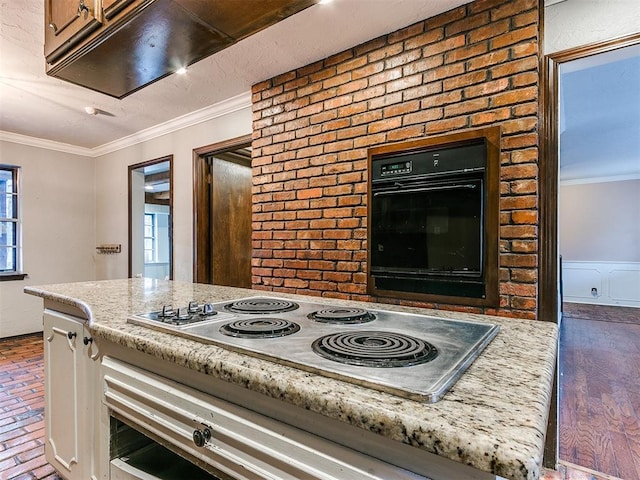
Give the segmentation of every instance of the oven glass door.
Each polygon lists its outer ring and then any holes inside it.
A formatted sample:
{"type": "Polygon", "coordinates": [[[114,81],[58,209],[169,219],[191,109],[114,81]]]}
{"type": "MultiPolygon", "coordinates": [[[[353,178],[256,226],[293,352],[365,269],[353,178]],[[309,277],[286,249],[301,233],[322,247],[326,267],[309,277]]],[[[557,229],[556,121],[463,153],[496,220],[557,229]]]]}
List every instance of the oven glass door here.
{"type": "Polygon", "coordinates": [[[372,195],[371,220],[371,264],[372,274],[380,273],[413,276],[436,276],[481,277],[483,268],[483,178],[459,178],[454,180],[403,183],[395,182],[376,187],[372,195]]]}

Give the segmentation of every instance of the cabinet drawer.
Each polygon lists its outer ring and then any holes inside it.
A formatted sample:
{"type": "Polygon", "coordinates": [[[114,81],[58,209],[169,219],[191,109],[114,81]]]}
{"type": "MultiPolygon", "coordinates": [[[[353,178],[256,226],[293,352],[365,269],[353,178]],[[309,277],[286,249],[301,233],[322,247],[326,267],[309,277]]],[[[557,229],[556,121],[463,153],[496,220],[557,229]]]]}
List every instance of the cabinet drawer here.
{"type": "Polygon", "coordinates": [[[374,458],[234,404],[216,398],[159,376],[105,356],[103,360],[104,403],[131,426],[141,431],[221,477],[242,480],[274,479],[283,480],[315,479],[320,480],[382,480],[391,478],[405,480],[423,478],[374,458]],[[199,446],[193,443],[197,436],[199,446]]]}

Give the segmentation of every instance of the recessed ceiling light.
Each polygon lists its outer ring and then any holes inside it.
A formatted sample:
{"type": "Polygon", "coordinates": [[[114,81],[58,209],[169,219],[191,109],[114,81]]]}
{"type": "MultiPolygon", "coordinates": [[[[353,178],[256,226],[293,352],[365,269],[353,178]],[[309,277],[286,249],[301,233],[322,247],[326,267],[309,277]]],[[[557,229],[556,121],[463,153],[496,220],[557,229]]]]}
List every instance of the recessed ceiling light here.
{"type": "Polygon", "coordinates": [[[321,0],[317,3],[322,4],[328,4],[332,2],[334,0],[321,0]]]}
{"type": "Polygon", "coordinates": [[[183,75],[187,72],[187,68],[185,67],[179,67],[181,68],[177,69],[175,73],[177,73],[179,75],[183,75]]]}
{"type": "Polygon", "coordinates": [[[89,115],[96,115],[98,114],[98,110],[95,108],[90,106],[86,106],[84,109],[85,112],[89,115]]]}

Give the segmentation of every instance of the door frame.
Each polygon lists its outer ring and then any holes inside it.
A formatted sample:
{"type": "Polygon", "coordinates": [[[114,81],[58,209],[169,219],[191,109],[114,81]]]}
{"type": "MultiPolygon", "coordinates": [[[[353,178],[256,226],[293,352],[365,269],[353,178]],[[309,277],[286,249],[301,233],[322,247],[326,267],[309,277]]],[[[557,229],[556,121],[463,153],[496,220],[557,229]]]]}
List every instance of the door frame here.
{"type": "Polygon", "coordinates": [[[174,275],[173,250],[173,224],[174,220],[173,203],[174,188],[173,173],[173,155],[166,156],[135,164],[128,166],[128,277],[132,278],[132,252],[133,244],[132,217],[132,171],[156,164],[165,162],[169,162],[169,189],[170,193],[169,202],[169,262],[170,266],[169,279],[173,280],[174,275]]]}
{"type": "Polygon", "coordinates": [[[622,48],[640,43],[640,32],[607,41],[590,44],[569,49],[545,56],[543,77],[544,81],[543,108],[544,121],[542,125],[543,131],[541,147],[539,198],[540,204],[539,268],[538,319],[559,322],[558,268],[558,220],[559,144],[558,126],[559,120],[558,104],[559,98],[559,66],[563,63],[622,48]]]}
{"type": "MultiPolygon", "coordinates": [[[[544,84],[541,90],[543,107],[541,112],[544,120],[541,125],[541,147],[539,167],[539,210],[540,216],[539,249],[538,320],[551,321],[560,324],[558,227],[559,159],[559,114],[558,110],[559,94],[559,66],[563,63],[610,51],[640,43],[640,33],[602,42],[594,43],[546,55],[542,65],[542,77],[544,84]]],[[[547,428],[544,457],[544,467],[555,469],[559,451],[558,445],[559,439],[558,377],[559,359],[558,355],[554,377],[554,384],[547,428]]]]}
{"type": "Polygon", "coordinates": [[[250,145],[252,140],[252,133],[201,147],[193,150],[193,281],[197,283],[213,283],[211,268],[212,259],[211,230],[211,199],[209,186],[211,182],[210,174],[207,167],[206,158],[211,155],[236,150],[241,147],[250,145]]]}

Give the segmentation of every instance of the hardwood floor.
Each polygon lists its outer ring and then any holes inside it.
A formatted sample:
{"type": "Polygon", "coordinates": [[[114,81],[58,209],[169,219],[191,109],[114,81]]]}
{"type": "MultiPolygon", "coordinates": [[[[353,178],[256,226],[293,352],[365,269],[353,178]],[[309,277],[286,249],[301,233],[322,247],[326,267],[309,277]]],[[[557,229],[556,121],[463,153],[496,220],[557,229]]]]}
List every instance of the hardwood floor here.
{"type": "MultiPolygon", "coordinates": [[[[640,357],[640,309],[589,308],[585,306],[565,305],[561,333],[560,376],[560,472],[545,472],[542,480],[609,480],[619,478],[626,480],[640,480],[640,357]]],[[[43,384],[43,343],[41,333],[0,340],[0,480],[59,479],[44,457],[43,384]]]]}
{"type": "Polygon", "coordinates": [[[0,480],[25,480],[40,479],[55,480],[59,478],[46,460],[44,456],[44,426],[43,411],[44,407],[43,362],[43,346],[42,333],[0,340],[0,480]]]}
{"type": "Polygon", "coordinates": [[[578,465],[586,471],[599,472],[594,478],[619,478],[627,480],[640,480],[640,309],[579,305],[565,305],[560,335],[560,382],[559,399],[560,461],[568,465],[578,465]]]}

